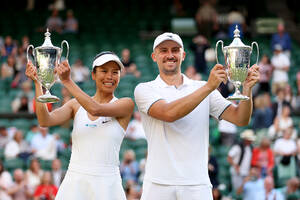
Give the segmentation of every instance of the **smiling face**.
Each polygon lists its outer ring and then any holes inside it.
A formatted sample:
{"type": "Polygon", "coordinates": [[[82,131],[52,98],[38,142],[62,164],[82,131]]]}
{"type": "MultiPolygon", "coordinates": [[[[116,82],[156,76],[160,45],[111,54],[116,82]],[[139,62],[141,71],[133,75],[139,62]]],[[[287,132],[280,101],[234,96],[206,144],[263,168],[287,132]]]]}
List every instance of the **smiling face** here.
{"type": "Polygon", "coordinates": [[[95,80],[97,88],[98,89],[102,92],[111,93],[115,92],[114,91],[117,87],[119,83],[120,79],[120,67],[116,62],[112,61],[106,63],[101,66],[98,66],[93,70],[92,75],[92,79],[95,80]]]}
{"type": "Polygon", "coordinates": [[[180,70],[181,64],[185,57],[185,53],[181,46],[177,43],[173,41],[167,40],[158,45],[154,50],[152,54],[152,58],[154,62],[156,62],[159,68],[160,72],[166,75],[171,75],[175,74],[180,73],[180,70]]]}

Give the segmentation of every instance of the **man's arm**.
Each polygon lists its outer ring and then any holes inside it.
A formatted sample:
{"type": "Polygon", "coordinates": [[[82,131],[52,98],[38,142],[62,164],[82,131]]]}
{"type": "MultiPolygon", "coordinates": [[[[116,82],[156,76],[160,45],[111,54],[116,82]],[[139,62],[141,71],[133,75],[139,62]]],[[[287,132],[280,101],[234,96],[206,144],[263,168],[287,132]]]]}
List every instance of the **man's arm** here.
{"type": "Polygon", "coordinates": [[[149,108],[148,113],[150,116],[163,121],[169,122],[173,122],[185,116],[195,109],[209,94],[219,86],[221,82],[227,82],[227,75],[222,65],[217,64],[211,71],[208,81],[205,85],[189,95],[168,103],[164,100],[160,100],[156,102],[149,108]]]}

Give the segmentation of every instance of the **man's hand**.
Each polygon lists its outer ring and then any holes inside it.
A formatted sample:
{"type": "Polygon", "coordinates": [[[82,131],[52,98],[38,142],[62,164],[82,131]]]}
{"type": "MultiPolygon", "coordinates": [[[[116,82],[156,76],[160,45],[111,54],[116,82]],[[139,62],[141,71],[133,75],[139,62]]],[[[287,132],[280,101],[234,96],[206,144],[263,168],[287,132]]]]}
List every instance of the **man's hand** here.
{"type": "Polygon", "coordinates": [[[258,82],[260,78],[259,67],[258,65],[254,64],[253,66],[249,68],[248,73],[248,75],[244,83],[243,84],[243,89],[247,91],[250,91],[254,85],[258,82]]]}
{"type": "Polygon", "coordinates": [[[221,83],[222,82],[226,83],[227,81],[227,74],[224,67],[222,65],[218,64],[217,63],[211,71],[207,82],[207,86],[212,90],[214,90],[218,88],[221,83]]]}

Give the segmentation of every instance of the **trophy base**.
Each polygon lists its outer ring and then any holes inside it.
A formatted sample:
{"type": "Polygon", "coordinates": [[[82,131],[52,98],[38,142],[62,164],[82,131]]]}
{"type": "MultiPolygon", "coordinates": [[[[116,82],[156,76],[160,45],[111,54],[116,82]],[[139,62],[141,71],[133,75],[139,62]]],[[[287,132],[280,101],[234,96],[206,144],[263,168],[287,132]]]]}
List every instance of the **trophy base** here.
{"type": "Polygon", "coordinates": [[[246,96],[239,94],[241,95],[233,95],[226,98],[228,100],[249,100],[249,98],[250,97],[246,96]]]}
{"type": "Polygon", "coordinates": [[[48,95],[47,94],[37,97],[37,101],[43,103],[54,103],[59,101],[60,99],[57,97],[53,95],[48,95]]]}

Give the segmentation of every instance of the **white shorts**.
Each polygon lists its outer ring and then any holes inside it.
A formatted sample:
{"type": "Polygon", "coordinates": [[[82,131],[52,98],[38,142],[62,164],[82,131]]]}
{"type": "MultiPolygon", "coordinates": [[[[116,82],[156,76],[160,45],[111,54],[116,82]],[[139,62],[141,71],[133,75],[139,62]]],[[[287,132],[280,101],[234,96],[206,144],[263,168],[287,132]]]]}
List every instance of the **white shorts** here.
{"type": "Polygon", "coordinates": [[[212,190],[211,186],[207,185],[165,185],[159,184],[144,180],[143,185],[143,191],[142,195],[141,200],[213,200],[212,194],[212,190]]]}
{"type": "Polygon", "coordinates": [[[120,175],[110,176],[96,176],[83,174],[71,171],[68,170],[56,196],[55,200],[126,200],[125,194],[122,186],[121,179],[120,175]]]}

